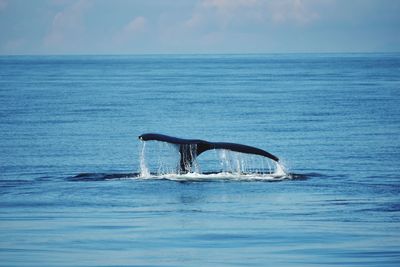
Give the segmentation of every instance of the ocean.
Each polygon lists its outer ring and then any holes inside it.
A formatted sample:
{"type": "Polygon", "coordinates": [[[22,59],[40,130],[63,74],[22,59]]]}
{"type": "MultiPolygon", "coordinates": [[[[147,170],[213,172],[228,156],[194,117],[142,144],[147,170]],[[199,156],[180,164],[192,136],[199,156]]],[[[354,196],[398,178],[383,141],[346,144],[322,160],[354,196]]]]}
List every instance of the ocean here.
{"type": "Polygon", "coordinates": [[[400,54],[248,54],[242,55],[150,55],[116,56],[0,56],[0,266],[400,266],[400,54]],[[176,174],[176,161],[179,154],[173,145],[153,141],[143,142],[137,137],[144,133],[158,133],[183,138],[244,144],[265,150],[279,157],[286,174],[277,177],[260,172],[275,168],[259,157],[221,150],[207,151],[198,157],[195,170],[188,174],[176,174]]]}

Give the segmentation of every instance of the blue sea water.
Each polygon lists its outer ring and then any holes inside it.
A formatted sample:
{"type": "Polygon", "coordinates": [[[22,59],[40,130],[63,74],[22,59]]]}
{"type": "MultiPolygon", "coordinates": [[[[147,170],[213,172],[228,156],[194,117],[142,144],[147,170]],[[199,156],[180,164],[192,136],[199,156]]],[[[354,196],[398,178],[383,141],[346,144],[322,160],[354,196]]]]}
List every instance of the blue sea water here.
{"type": "MultiPolygon", "coordinates": [[[[0,266],[400,266],[400,54],[278,54],[274,55],[155,55],[131,56],[1,56],[0,63],[0,266]],[[278,182],[260,179],[240,179],[243,175],[214,174],[189,177],[172,173],[169,177],[157,175],[157,166],[148,166],[156,176],[144,178],[139,176],[142,145],[136,136],[148,132],[155,132],[180,137],[239,143],[255,146],[277,155],[292,175],[278,182]]],[[[219,156],[211,151],[203,154],[198,158],[201,171],[221,172],[219,156]]],[[[162,164],[170,155],[156,161],[158,145],[145,156],[147,160],[162,164]]]]}

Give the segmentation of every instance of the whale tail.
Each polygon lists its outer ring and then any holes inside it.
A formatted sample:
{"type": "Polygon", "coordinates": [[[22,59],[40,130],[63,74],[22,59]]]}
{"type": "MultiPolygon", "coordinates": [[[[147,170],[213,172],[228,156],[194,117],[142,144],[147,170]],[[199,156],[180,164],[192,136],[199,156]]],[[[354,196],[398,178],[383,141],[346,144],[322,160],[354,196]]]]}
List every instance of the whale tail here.
{"type": "Polygon", "coordinates": [[[192,166],[193,161],[202,153],[208,150],[217,149],[223,149],[249,154],[253,154],[263,156],[275,161],[278,162],[279,158],[264,150],[254,147],[240,144],[223,142],[211,142],[203,140],[197,139],[183,139],[165,135],[153,133],[139,135],[139,139],[143,141],[159,141],[174,144],[179,146],[180,160],[180,172],[186,173],[190,171],[192,166]]]}

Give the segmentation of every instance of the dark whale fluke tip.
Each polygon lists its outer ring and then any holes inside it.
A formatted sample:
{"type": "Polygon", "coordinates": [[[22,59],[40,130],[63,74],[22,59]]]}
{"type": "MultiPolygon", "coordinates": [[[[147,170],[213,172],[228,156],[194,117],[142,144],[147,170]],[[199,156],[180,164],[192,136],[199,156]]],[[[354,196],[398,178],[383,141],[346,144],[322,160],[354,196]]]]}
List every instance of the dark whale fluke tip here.
{"type": "Polygon", "coordinates": [[[268,158],[276,162],[279,162],[279,158],[272,154],[264,150],[255,147],[239,144],[234,143],[218,142],[211,142],[203,140],[197,139],[183,139],[161,134],[151,133],[147,133],[139,136],[138,138],[143,141],[160,141],[169,143],[179,145],[179,151],[181,155],[180,160],[180,166],[181,172],[189,172],[191,168],[192,163],[195,158],[202,153],[208,150],[217,149],[225,149],[233,151],[238,152],[263,156],[268,158]]]}

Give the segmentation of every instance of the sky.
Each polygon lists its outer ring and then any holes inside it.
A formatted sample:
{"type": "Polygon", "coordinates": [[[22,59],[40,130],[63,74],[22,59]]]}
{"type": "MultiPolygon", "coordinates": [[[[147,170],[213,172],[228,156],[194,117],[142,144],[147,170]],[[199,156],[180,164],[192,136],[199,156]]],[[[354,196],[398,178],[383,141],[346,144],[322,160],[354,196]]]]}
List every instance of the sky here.
{"type": "Polygon", "coordinates": [[[341,52],[400,52],[400,0],[111,0],[0,0],[0,55],[25,54],[146,54],[229,53],[306,53],[341,52]]]}

